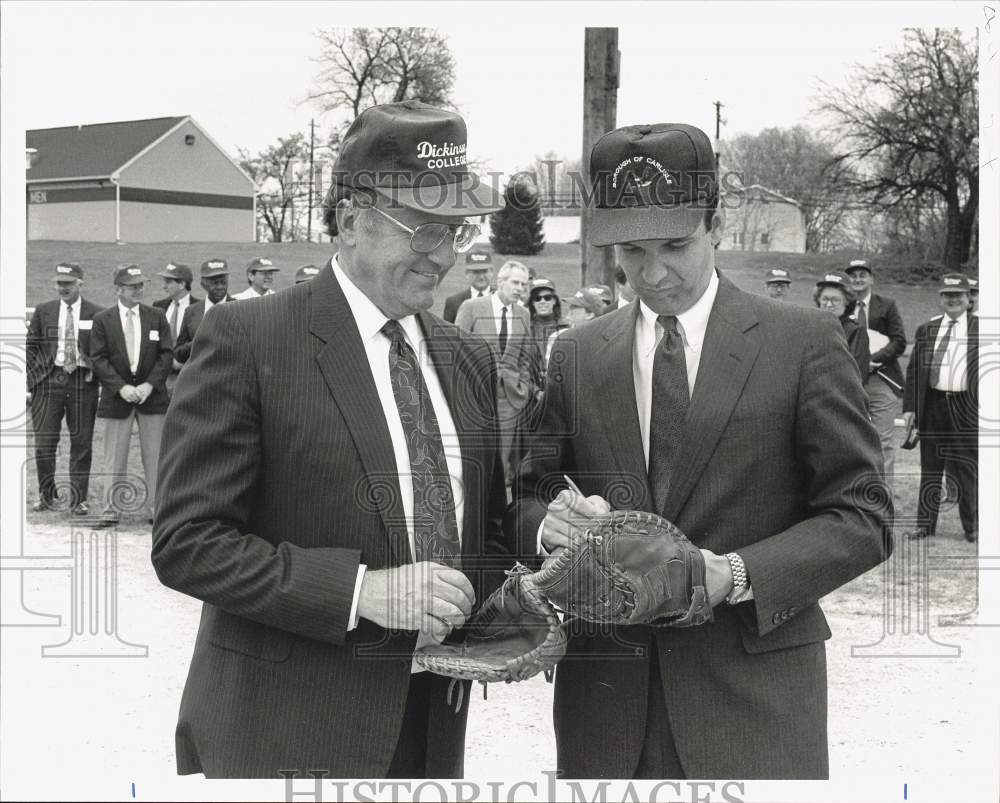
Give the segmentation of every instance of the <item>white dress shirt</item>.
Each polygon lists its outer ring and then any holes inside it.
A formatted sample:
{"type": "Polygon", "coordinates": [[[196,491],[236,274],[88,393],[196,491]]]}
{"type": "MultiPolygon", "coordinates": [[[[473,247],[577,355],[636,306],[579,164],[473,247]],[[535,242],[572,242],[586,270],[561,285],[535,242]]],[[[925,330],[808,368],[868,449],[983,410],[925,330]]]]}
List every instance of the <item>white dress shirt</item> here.
{"type": "MultiPolygon", "coordinates": [[[[658,315],[640,300],[640,313],[636,319],[633,360],[633,373],[638,417],[647,467],[649,463],[649,436],[652,399],[652,375],[655,350],[663,335],[663,330],[657,321],[658,315]]],[[[709,284],[704,293],[692,307],[677,316],[679,331],[683,340],[688,380],[689,398],[693,397],[708,320],[718,291],[719,281],[717,274],[713,271],[709,284]]]]}
{"type": "Polygon", "coordinates": [[[127,337],[127,316],[130,311],[134,315],[133,324],[134,330],[133,339],[132,360],[130,363],[130,369],[133,374],[136,372],[138,365],[142,340],[141,323],[138,304],[129,309],[119,301],[118,306],[123,335],[127,337]]]}
{"type": "Polygon", "coordinates": [[[260,294],[251,286],[232,297],[235,299],[240,300],[245,300],[258,298],[264,295],[270,295],[275,292],[271,289],[267,289],[264,294],[260,294]]]}
{"type": "MultiPolygon", "coordinates": [[[[933,385],[935,390],[950,392],[959,392],[968,390],[967,367],[968,343],[968,329],[967,316],[963,313],[955,320],[955,324],[951,328],[951,335],[939,374],[939,381],[933,385]]],[[[946,314],[942,317],[936,337],[932,354],[936,352],[949,328],[950,317],[946,314]]]]}
{"type": "MultiPolygon", "coordinates": [[[[57,348],[55,360],[55,364],[60,367],[64,366],[65,362],[65,331],[67,315],[67,308],[71,306],[73,313],[73,339],[78,342],[80,316],[82,305],[82,299],[79,295],[73,304],[69,305],[60,300],[59,308],[57,348]]],[[[79,348],[77,348],[77,361],[79,364],[80,359],[79,348]]]]}
{"type": "Polygon", "coordinates": [[[497,336],[499,336],[501,327],[501,311],[506,308],[507,332],[508,338],[512,333],[512,310],[510,304],[504,305],[500,299],[499,294],[493,293],[490,297],[491,304],[494,315],[494,325],[497,336]]]}
{"type": "MultiPolygon", "coordinates": [[[[350,279],[334,258],[333,271],[347,300],[364,347],[392,444],[409,542],[411,556],[415,556],[413,525],[413,495],[410,457],[391,382],[388,361],[390,341],[381,331],[388,319],[350,279]]],[[[437,374],[424,343],[424,336],[417,318],[412,315],[399,320],[407,341],[417,356],[426,388],[437,419],[451,481],[459,538],[461,541],[464,506],[461,451],[455,426],[437,374]]],[[[358,598],[366,565],[362,564],[359,569],[348,629],[355,627],[358,598]]]]}
{"type": "Polygon", "coordinates": [[[190,293],[185,293],[181,299],[173,299],[166,309],[166,316],[169,324],[171,317],[174,312],[174,308],[176,308],[176,323],[177,331],[172,333],[175,339],[180,330],[186,310],[191,303],[191,297],[190,293]]]}

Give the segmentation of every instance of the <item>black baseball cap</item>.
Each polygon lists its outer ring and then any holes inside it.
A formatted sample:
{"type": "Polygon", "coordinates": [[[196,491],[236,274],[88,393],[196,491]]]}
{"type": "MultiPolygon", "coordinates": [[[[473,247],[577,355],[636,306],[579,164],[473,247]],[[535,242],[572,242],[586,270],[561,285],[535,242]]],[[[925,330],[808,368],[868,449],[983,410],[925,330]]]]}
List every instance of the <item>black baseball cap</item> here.
{"type": "Polygon", "coordinates": [[[947,273],[942,276],[941,285],[939,288],[939,294],[952,293],[969,292],[971,288],[969,280],[964,274],[958,273],[947,273]]]}
{"type": "Polygon", "coordinates": [[[853,272],[859,270],[864,270],[873,275],[873,271],[867,260],[861,259],[854,259],[856,260],[851,260],[845,272],[849,275],[853,272]]]}
{"type": "Polygon", "coordinates": [[[164,270],[157,273],[156,275],[165,278],[185,282],[193,282],[193,277],[192,272],[188,266],[184,264],[171,262],[166,265],[164,270]]]}
{"type": "Polygon", "coordinates": [[[791,279],[787,270],[777,268],[773,268],[768,270],[765,276],[764,284],[781,283],[791,284],[791,279]]]}
{"type": "Polygon", "coordinates": [[[202,263],[201,268],[201,276],[203,279],[208,278],[212,278],[223,275],[228,275],[230,272],[226,261],[222,259],[211,259],[202,263]]]}
{"type": "Polygon", "coordinates": [[[473,247],[474,248],[465,254],[465,262],[468,270],[486,270],[490,268],[492,264],[491,251],[473,247]]]}
{"type": "Polygon", "coordinates": [[[61,262],[57,264],[55,277],[56,281],[83,280],[83,272],[81,267],[78,263],[68,262],[61,262]]]}
{"type": "Polygon", "coordinates": [[[338,158],[333,171],[333,181],[355,189],[373,190],[396,205],[445,216],[477,216],[499,211],[504,205],[500,193],[467,168],[467,124],[459,114],[413,100],[377,105],[364,110],[353,122],[342,139],[338,158]]]}
{"type": "Polygon", "coordinates": [[[686,237],[694,231],[709,209],[714,209],[718,202],[718,179],[713,148],[708,136],[697,127],[676,123],[621,127],[602,136],[593,147],[590,158],[590,178],[593,191],[594,214],[589,234],[591,244],[598,246],[637,240],[686,237]]]}

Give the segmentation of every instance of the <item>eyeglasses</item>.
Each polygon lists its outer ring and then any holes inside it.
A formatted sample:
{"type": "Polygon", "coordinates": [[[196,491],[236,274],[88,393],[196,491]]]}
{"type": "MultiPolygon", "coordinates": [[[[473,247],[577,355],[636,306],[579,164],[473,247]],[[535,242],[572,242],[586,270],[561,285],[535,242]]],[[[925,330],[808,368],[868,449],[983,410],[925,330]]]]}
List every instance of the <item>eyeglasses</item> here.
{"type": "Polygon", "coordinates": [[[535,301],[540,302],[547,302],[554,301],[555,296],[550,294],[540,295],[535,298],[535,301]]]}
{"type": "Polygon", "coordinates": [[[844,305],[844,300],[838,297],[834,298],[830,297],[820,297],[818,301],[820,306],[827,306],[838,307],[844,305]]]}
{"type": "Polygon", "coordinates": [[[410,248],[417,253],[426,254],[434,252],[450,235],[452,239],[452,246],[455,253],[463,253],[469,250],[480,233],[481,229],[479,225],[466,222],[455,225],[434,222],[422,223],[415,228],[411,228],[387,213],[375,206],[368,207],[391,221],[410,234],[410,248]]]}

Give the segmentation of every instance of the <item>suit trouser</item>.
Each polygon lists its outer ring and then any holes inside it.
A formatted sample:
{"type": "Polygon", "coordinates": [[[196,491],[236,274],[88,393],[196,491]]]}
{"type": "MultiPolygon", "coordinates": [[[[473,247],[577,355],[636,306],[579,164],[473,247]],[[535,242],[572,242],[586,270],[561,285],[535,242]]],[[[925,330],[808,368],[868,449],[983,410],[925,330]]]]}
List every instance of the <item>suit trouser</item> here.
{"type": "Polygon", "coordinates": [[[650,670],[648,689],[646,725],[640,758],[634,774],[635,779],[687,779],[679,758],[668,717],[659,666],[657,640],[653,638],[648,649],[650,654],[649,664],[650,670]]]}
{"type": "Polygon", "coordinates": [[[151,515],[154,508],[157,480],[157,466],[165,414],[140,414],[133,409],[125,419],[105,418],[105,445],[104,458],[107,475],[106,510],[120,512],[124,509],[137,510],[135,502],[142,494],[142,483],[128,476],[128,461],[133,419],[138,423],[142,465],[145,479],[146,503],[151,515]]]}
{"type": "Polygon", "coordinates": [[[56,496],[55,475],[56,454],[64,417],[69,432],[70,444],[69,475],[71,492],[70,507],[87,500],[92,459],[92,444],[98,400],[98,385],[84,381],[87,370],[80,367],[70,375],[58,367],[33,389],[31,403],[31,412],[35,444],[35,457],[40,499],[51,502],[56,496]]]}
{"type": "Polygon", "coordinates": [[[452,679],[427,672],[411,674],[405,710],[398,740],[386,778],[462,778],[464,774],[464,741],[469,703],[469,682],[457,681],[453,690],[456,700],[460,690],[463,695],[461,706],[456,713],[450,702],[448,688],[452,683],[452,679]],[[463,690],[458,688],[459,683],[464,684],[463,690]]]}
{"type": "Polygon", "coordinates": [[[900,408],[900,401],[888,384],[876,374],[870,374],[863,385],[868,397],[871,418],[880,438],[884,465],[884,476],[887,487],[892,488],[894,471],[895,439],[894,421],[900,408]]]}
{"type": "Polygon", "coordinates": [[[963,531],[969,533],[978,530],[978,435],[974,403],[969,392],[947,393],[928,388],[919,426],[920,440],[921,476],[918,500],[918,526],[931,533],[935,532],[943,492],[942,479],[945,471],[957,486],[959,514],[963,531]]]}

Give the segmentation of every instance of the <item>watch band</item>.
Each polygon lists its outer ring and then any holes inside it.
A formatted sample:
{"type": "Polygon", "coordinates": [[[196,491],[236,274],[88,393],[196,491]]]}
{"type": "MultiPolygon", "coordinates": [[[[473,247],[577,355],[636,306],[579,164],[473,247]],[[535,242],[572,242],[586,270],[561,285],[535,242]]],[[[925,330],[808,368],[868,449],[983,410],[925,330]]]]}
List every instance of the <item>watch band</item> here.
{"type": "Polygon", "coordinates": [[[735,552],[730,552],[725,554],[726,559],[729,561],[733,577],[733,589],[726,598],[726,603],[732,605],[738,604],[746,594],[749,588],[749,583],[747,574],[745,564],[741,556],[735,552]]]}

